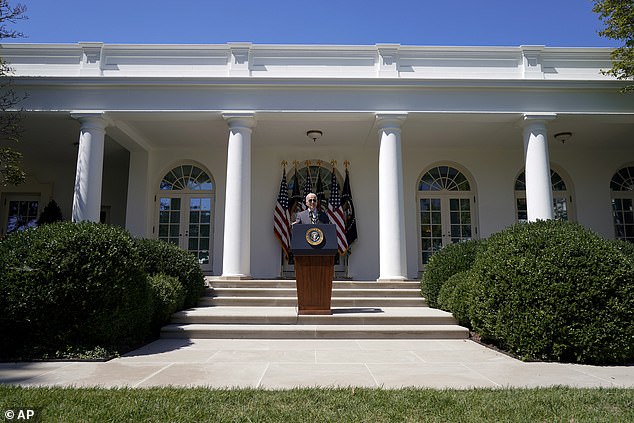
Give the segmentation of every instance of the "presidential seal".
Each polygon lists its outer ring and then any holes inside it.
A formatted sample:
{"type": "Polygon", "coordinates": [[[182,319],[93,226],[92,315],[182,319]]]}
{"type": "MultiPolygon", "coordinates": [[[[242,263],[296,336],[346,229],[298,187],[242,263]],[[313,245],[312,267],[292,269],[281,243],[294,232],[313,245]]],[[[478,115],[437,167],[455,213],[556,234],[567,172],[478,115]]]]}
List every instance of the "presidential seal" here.
{"type": "Polygon", "coordinates": [[[324,241],[324,235],[322,231],[322,230],[317,227],[311,227],[306,231],[306,235],[305,235],[307,243],[314,247],[320,246],[324,241]]]}

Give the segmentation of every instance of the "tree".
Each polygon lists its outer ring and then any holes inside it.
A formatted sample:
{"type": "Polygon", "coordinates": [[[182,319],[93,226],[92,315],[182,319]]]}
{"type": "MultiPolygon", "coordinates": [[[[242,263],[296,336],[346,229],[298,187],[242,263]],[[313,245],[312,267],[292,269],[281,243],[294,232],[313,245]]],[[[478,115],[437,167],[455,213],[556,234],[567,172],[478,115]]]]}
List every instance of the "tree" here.
{"type": "MultiPolygon", "coordinates": [[[[612,52],[613,65],[611,69],[603,72],[606,74],[611,75],[620,80],[632,80],[634,76],[634,0],[594,0],[593,12],[598,13],[606,27],[598,34],[604,37],[624,42],[623,46],[616,49],[612,52]]],[[[622,91],[634,91],[634,85],[628,85],[622,91]]]]}
{"type": "Polygon", "coordinates": [[[63,216],[61,210],[55,200],[51,200],[40,215],[36,225],[40,226],[44,224],[55,223],[53,222],[63,221],[63,216]]]}
{"type": "MultiPolygon", "coordinates": [[[[26,176],[21,167],[22,154],[9,146],[20,140],[22,132],[22,112],[16,107],[26,96],[18,95],[12,87],[12,81],[10,77],[14,70],[0,57],[0,184],[4,186],[8,184],[17,185],[25,181],[26,176]]],[[[10,28],[9,24],[14,24],[19,20],[26,19],[26,6],[19,4],[12,6],[8,0],[0,0],[0,39],[11,39],[25,37],[22,33],[10,28]]]]}

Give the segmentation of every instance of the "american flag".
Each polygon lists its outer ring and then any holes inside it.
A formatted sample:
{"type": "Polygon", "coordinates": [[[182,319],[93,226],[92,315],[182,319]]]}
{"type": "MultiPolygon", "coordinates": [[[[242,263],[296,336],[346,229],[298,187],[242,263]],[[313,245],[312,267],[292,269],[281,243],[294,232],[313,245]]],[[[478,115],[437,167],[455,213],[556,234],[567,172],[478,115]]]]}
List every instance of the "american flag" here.
{"type": "Polygon", "coordinates": [[[330,219],[336,226],[338,246],[338,251],[340,255],[344,255],[348,249],[348,244],[345,229],[345,219],[343,210],[341,206],[341,200],[339,192],[339,188],[334,170],[333,168],[332,177],[330,199],[328,206],[328,212],[330,219]]]}
{"type": "Polygon", "coordinates": [[[290,247],[290,218],[288,208],[289,203],[288,190],[285,172],[284,168],[280,188],[274,212],[274,223],[273,228],[276,236],[280,242],[286,257],[288,258],[290,247]]]}

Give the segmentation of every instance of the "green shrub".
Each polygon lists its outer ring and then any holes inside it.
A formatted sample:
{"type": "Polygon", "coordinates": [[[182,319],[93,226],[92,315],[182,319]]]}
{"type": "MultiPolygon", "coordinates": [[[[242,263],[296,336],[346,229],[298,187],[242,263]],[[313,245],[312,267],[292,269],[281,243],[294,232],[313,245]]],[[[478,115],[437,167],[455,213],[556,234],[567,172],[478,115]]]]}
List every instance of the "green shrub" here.
{"type": "Polygon", "coordinates": [[[447,311],[451,312],[461,325],[471,328],[471,313],[470,309],[473,301],[475,279],[470,271],[464,271],[455,274],[450,277],[442,287],[439,293],[437,301],[440,308],[447,311]]]}
{"type": "Polygon", "coordinates": [[[430,259],[424,271],[421,283],[421,292],[431,307],[438,307],[437,297],[444,283],[453,275],[470,269],[479,250],[483,248],[483,241],[475,240],[462,242],[448,245],[435,253],[430,259]]]}
{"type": "Polygon", "coordinates": [[[472,269],[477,281],[474,287],[475,296],[472,306],[472,321],[474,329],[485,339],[492,339],[503,348],[523,358],[584,363],[626,363],[634,361],[634,270],[631,260],[613,242],[605,240],[577,224],[558,221],[541,221],[533,223],[516,225],[490,237],[487,242],[488,248],[479,254],[472,269]]]}
{"type": "Polygon", "coordinates": [[[628,241],[622,240],[615,240],[613,241],[612,241],[618,250],[620,251],[625,255],[631,260],[632,260],[634,266],[634,243],[628,241]]]}
{"type": "Polygon", "coordinates": [[[183,307],[185,295],[184,289],[176,277],[171,276],[160,273],[152,276],[148,276],[149,283],[152,291],[154,308],[153,327],[158,328],[168,322],[172,314],[183,307]]]}
{"type": "Polygon", "coordinates": [[[11,234],[0,243],[0,337],[3,345],[0,356],[8,357],[49,354],[76,348],[93,349],[98,346],[116,350],[139,344],[148,336],[151,313],[151,297],[146,277],[139,265],[138,251],[132,238],[122,229],[105,225],[84,222],[80,223],[59,222],[11,234]]]}
{"type": "Polygon", "coordinates": [[[175,245],[163,241],[150,239],[137,239],[136,241],[140,251],[143,267],[147,274],[151,275],[161,273],[171,276],[176,277],[182,285],[185,291],[184,307],[188,308],[196,306],[197,302],[204,292],[204,277],[199,265],[194,255],[182,249],[175,245]]]}

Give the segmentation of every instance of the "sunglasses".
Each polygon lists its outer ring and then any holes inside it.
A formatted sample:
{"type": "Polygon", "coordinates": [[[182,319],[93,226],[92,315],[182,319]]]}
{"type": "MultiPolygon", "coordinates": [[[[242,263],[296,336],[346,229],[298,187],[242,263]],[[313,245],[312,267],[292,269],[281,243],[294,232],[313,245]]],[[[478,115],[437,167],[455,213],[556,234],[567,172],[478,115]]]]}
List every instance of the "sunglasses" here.
{"type": "Polygon", "coordinates": [[[318,200],[314,199],[310,199],[306,201],[310,202],[315,202],[318,200]]]}

